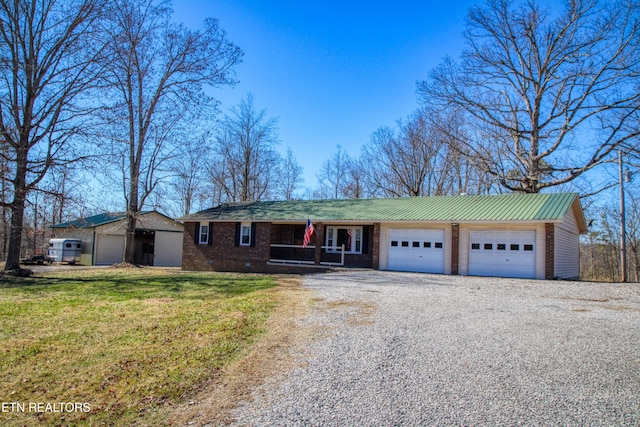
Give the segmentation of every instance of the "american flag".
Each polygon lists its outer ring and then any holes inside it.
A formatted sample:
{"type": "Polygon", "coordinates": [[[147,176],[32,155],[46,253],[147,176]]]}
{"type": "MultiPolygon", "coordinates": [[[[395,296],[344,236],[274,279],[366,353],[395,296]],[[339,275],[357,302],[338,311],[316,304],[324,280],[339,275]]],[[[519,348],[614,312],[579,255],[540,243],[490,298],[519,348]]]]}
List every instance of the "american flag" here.
{"type": "Polygon", "coordinates": [[[311,238],[315,232],[315,230],[310,220],[308,218],[305,230],[303,244],[303,248],[305,248],[309,245],[311,238]]]}
{"type": "Polygon", "coordinates": [[[345,249],[346,251],[350,251],[351,246],[352,234],[352,230],[353,229],[349,228],[347,230],[348,239],[347,244],[345,249]]]}

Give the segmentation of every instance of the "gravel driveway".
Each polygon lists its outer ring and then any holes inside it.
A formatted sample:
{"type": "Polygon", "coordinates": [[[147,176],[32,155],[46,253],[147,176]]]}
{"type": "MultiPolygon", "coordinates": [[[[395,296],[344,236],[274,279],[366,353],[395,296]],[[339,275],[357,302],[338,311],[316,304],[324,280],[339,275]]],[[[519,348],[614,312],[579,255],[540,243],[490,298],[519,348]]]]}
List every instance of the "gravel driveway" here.
{"type": "Polygon", "coordinates": [[[300,321],[300,327],[321,331],[314,341],[300,344],[297,367],[268,381],[234,411],[238,425],[342,426],[415,425],[600,425],[605,426],[640,425],[640,289],[639,285],[603,284],[446,276],[370,271],[353,271],[310,276],[304,279],[305,286],[313,290],[313,307],[309,315],[300,321]]]}

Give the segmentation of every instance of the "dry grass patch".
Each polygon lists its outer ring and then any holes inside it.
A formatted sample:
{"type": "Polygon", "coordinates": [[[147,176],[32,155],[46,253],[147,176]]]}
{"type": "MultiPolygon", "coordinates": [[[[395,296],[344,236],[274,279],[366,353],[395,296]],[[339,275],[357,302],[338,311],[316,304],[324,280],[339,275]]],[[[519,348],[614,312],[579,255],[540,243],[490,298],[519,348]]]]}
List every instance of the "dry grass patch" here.
{"type": "Polygon", "coordinates": [[[200,274],[141,269],[60,272],[33,278],[4,280],[0,284],[0,393],[3,402],[32,403],[88,403],[90,411],[59,412],[15,411],[0,413],[0,424],[5,425],[164,425],[171,408],[179,405],[241,355],[264,329],[264,322],[280,302],[280,295],[272,290],[276,284],[273,277],[242,275],[200,274]]]}
{"type": "Polygon", "coordinates": [[[251,393],[268,378],[287,371],[297,364],[300,355],[295,354],[296,344],[314,339],[319,332],[313,328],[302,328],[296,323],[308,313],[310,291],[302,289],[300,280],[293,278],[279,280],[280,286],[269,291],[276,295],[280,303],[265,324],[266,333],[254,345],[249,353],[234,363],[227,366],[220,377],[212,381],[190,400],[174,410],[170,420],[170,425],[206,425],[215,426],[233,423],[232,412],[238,402],[251,399],[251,393]]]}

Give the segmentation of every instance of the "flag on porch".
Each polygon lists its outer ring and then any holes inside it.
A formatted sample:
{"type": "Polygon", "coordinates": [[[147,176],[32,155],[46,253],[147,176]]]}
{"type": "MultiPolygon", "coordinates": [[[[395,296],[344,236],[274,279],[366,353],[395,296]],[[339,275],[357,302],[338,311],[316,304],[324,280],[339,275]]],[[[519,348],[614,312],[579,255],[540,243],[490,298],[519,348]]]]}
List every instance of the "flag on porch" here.
{"type": "Polygon", "coordinates": [[[310,220],[308,218],[305,230],[303,244],[303,248],[306,248],[309,244],[311,240],[311,238],[315,232],[315,230],[310,220]]]}

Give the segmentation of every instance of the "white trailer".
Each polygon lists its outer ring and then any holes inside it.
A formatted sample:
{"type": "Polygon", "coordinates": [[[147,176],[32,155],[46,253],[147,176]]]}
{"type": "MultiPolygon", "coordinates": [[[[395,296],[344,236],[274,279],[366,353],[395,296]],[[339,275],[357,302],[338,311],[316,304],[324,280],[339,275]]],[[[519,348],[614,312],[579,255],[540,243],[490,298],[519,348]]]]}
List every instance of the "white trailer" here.
{"type": "Polygon", "coordinates": [[[75,264],[80,261],[82,249],[82,240],[69,238],[49,239],[49,248],[47,253],[47,257],[50,262],[65,262],[71,265],[75,264]]]}

